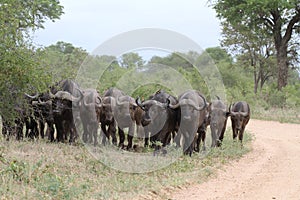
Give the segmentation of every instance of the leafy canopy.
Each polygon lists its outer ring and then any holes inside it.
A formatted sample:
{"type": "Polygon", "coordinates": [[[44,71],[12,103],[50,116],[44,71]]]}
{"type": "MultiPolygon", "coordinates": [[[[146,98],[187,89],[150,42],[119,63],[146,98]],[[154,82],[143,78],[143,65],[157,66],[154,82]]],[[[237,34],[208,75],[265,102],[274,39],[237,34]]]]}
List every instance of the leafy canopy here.
{"type": "Polygon", "coordinates": [[[6,118],[12,118],[16,115],[13,111],[16,106],[23,104],[22,99],[24,92],[40,90],[41,88],[41,84],[45,79],[45,75],[42,67],[39,62],[39,58],[35,54],[35,53],[30,34],[37,29],[42,28],[46,20],[57,20],[63,13],[63,9],[58,0],[1,0],[0,5],[0,58],[0,114],[6,118]]]}

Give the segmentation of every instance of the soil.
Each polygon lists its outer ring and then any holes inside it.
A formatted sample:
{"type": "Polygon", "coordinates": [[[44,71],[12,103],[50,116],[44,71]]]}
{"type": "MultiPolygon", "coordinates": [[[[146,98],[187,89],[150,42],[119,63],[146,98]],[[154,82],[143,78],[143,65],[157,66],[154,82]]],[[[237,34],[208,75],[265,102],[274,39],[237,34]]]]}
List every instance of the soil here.
{"type": "Polygon", "coordinates": [[[217,172],[216,176],[201,184],[195,185],[191,185],[186,188],[176,189],[169,195],[169,199],[176,200],[190,199],[188,200],[210,199],[208,200],[217,199],[266,199],[300,199],[300,124],[289,124],[270,121],[263,121],[251,119],[245,130],[254,134],[253,150],[238,160],[231,162],[217,172]]]}

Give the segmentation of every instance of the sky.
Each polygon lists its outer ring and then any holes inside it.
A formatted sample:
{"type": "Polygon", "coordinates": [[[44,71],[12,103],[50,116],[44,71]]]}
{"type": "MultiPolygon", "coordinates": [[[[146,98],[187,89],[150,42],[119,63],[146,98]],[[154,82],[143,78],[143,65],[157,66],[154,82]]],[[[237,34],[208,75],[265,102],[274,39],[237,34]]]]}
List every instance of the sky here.
{"type": "Polygon", "coordinates": [[[145,28],[152,28],[165,29],[176,32],[185,36],[197,43],[201,48],[205,49],[209,47],[215,47],[220,45],[221,31],[220,22],[212,8],[207,3],[208,0],[187,0],[189,1],[178,0],[87,0],[81,1],[77,0],[61,0],[61,5],[64,6],[64,13],[59,20],[53,22],[47,21],[45,24],[45,29],[38,30],[34,35],[34,43],[38,46],[47,46],[54,44],[58,41],[62,41],[70,43],[76,47],[80,47],[91,53],[101,44],[115,36],[128,31],[145,28]]]}

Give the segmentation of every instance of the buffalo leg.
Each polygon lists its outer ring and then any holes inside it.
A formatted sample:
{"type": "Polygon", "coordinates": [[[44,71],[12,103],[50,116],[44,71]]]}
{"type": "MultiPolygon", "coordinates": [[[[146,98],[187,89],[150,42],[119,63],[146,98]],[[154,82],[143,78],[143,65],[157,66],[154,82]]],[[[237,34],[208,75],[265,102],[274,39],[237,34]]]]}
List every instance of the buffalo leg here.
{"type": "Polygon", "coordinates": [[[125,134],[122,128],[118,127],[119,139],[119,145],[118,146],[122,148],[124,148],[125,134]]]}
{"type": "Polygon", "coordinates": [[[220,147],[222,143],[224,137],[225,129],[226,131],[227,119],[224,123],[221,133],[219,137],[219,140],[217,142],[217,146],[220,147]]]}
{"type": "Polygon", "coordinates": [[[9,138],[9,137],[11,133],[12,129],[11,125],[5,121],[3,119],[2,135],[3,133],[4,139],[5,137],[8,142],[9,138]]]}
{"type": "Polygon", "coordinates": [[[33,121],[32,122],[33,129],[31,130],[33,130],[33,134],[35,138],[39,138],[39,134],[38,125],[37,121],[36,121],[32,118],[33,121]]]}
{"type": "Polygon", "coordinates": [[[40,134],[42,139],[44,139],[45,134],[44,133],[45,124],[44,124],[43,120],[41,120],[39,121],[40,129],[40,134]]]}
{"type": "Polygon", "coordinates": [[[177,131],[176,136],[175,134],[174,141],[175,143],[177,148],[180,148],[181,147],[180,143],[181,137],[180,131],[177,131]]]}
{"type": "Polygon", "coordinates": [[[202,125],[202,126],[198,128],[197,133],[198,131],[198,137],[196,143],[198,151],[200,151],[200,146],[201,140],[203,144],[201,145],[203,145],[202,150],[205,151],[206,149],[206,145],[205,141],[206,137],[206,130],[204,125],[202,125]]]}
{"type": "Polygon", "coordinates": [[[98,137],[98,122],[97,122],[93,124],[93,132],[94,142],[94,146],[97,146],[98,144],[97,135],[98,137]]]}
{"type": "Polygon", "coordinates": [[[88,140],[87,138],[88,142],[89,143],[91,143],[89,144],[93,143],[94,132],[94,128],[93,124],[89,124],[91,125],[87,125],[87,130],[88,140]]]}
{"type": "Polygon", "coordinates": [[[233,140],[235,141],[238,134],[238,130],[235,128],[233,128],[233,140]]]}
{"type": "Polygon", "coordinates": [[[71,143],[73,135],[72,135],[73,133],[72,128],[72,124],[65,122],[64,125],[64,130],[63,128],[64,132],[64,134],[63,138],[64,136],[63,142],[68,141],[71,143]],[[69,141],[68,139],[69,136],[69,141]]]}
{"type": "Polygon", "coordinates": [[[237,136],[237,132],[236,125],[233,119],[232,121],[232,128],[233,136],[233,140],[235,140],[237,136]]]}
{"type": "Polygon", "coordinates": [[[203,146],[202,149],[204,152],[206,149],[206,145],[205,141],[206,137],[206,131],[205,130],[201,130],[200,133],[203,146]]]}
{"type": "Polygon", "coordinates": [[[241,130],[239,132],[239,141],[242,143],[244,131],[245,130],[245,126],[242,126],[241,130]]]}
{"type": "Polygon", "coordinates": [[[194,145],[193,149],[195,152],[199,152],[200,151],[198,141],[199,136],[200,138],[200,134],[197,135],[196,133],[194,140],[194,145]]]}
{"type": "Polygon", "coordinates": [[[187,155],[191,156],[193,152],[194,146],[195,134],[194,136],[192,135],[188,135],[190,134],[186,133],[182,135],[184,135],[184,144],[183,146],[184,150],[184,154],[187,155]]]}
{"type": "Polygon", "coordinates": [[[147,127],[144,127],[144,147],[148,147],[149,145],[149,131],[147,127]]]}
{"type": "Polygon", "coordinates": [[[85,122],[83,122],[83,130],[82,139],[84,143],[87,143],[88,139],[88,133],[87,126],[85,122]]]}
{"type": "Polygon", "coordinates": [[[109,140],[110,137],[107,130],[106,129],[106,125],[103,123],[101,123],[101,129],[103,134],[102,135],[102,144],[105,145],[106,145],[106,141],[109,140]]]}
{"type": "Polygon", "coordinates": [[[57,134],[56,138],[57,142],[62,142],[64,139],[63,126],[61,122],[57,122],[59,123],[55,123],[56,127],[57,134]]]}
{"type": "Polygon", "coordinates": [[[31,137],[29,136],[30,132],[30,123],[28,118],[26,118],[25,121],[25,125],[26,129],[25,133],[25,137],[27,138],[31,137]]]}
{"type": "MultiPolygon", "coordinates": [[[[157,138],[155,134],[154,136],[150,136],[150,144],[152,148],[155,148],[156,144],[155,143],[157,142],[157,138]]],[[[151,132],[151,134],[152,134],[152,133],[151,132]]]]}
{"type": "Polygon", "coordinates": [[[133,141],[134,131],[134,124],[133,124],[129,126],[128,135],[127,136],[128,144],[127,145],[127,149],[131,149],[133,145],[133,141]]]}
{"type": "Polygon", "coordinates": [[[114,122],[110,124],[108,130],[109,134],[112,138],[112,142],[114,145],[118,145],[117,144],[116,129],[115,122],[114,122]]]}
{"type": "Polygon", "coordinates": [[[74,123],[73,122],[70,128],[70,134],[69,143],[74,143],[76,138],[77,133],[76,128],[74,123]]]}
{"type": "Polygon", "coordinates": [[[211,125],[211,136],[212,140],[211,147],[215,147],[217,142],[217,135],[216,131],[217,133],[216,127],[212,127],[211,125]]]}
{"type": "Polygon", "coordinates": [[[53,123],[49,122],[47,123],[48,127],[47,125],[48,138],[50,141],[51,142],[55,141],[54,140],[54,127],[53,123]]]}
{"type": "Polygon", "coordinates": [[[23,122],[22,121],[18,119],[17,121],[16,119],[16,139],[19,140],[23,139],[23,122]]]}

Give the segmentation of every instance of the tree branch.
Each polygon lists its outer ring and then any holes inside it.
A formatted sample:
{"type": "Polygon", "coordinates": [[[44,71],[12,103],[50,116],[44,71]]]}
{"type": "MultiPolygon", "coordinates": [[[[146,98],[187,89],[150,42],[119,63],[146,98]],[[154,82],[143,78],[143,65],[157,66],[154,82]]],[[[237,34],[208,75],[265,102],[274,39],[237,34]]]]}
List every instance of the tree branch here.
{"type": "Polygon", "coordinates": [[[291,20],[288,24],[286,31],[283,37],[283,43],[285,44],[289,43],[288,42],[291,38],[293,28],[296,23],[300,22],[300,13],[298,10],[298,12],[291,20]]]}

